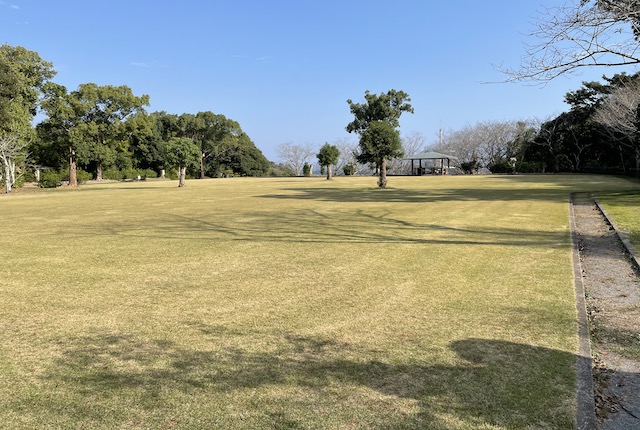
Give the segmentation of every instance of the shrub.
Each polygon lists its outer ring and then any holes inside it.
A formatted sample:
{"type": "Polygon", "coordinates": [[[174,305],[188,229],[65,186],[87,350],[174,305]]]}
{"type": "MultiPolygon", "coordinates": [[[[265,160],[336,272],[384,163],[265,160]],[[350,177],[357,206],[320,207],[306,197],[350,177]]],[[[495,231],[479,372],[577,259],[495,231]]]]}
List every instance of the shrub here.
{"type": "Polygon", "coordinates": [[[40,188],[56,188],[62,185],[62,178],[61,174],[55,171],[47,170],[40,173],[40,180],[38,184],[40,188]]]}
{"type": "Polygon", "coordinates": [[[36,181],[34,171],[32,170],[27,170],[22,176],[23,183],[24,182],[34,182],[36,181]]]}
{"type": "Polygon", "coordinates": [[[122,179],[137,179],[138,176],[142,176],[142,171],[136,169],[130,168],[126,168],[128,169],[123,169],[121,172],[122,179]]]}
{"type": "Polygon", "coordinates": [[[345,176],[350,176],[354,175],[356,171],[356,167],[355,164],[351,163],[348,163],[350,164],[346,164],[343,168],[343,171],[345,176]]]}
{"type": "Polygon", "coordinates": [[[158,173],[155,170],[151,169],[145,169],[141,171],[141,176],[144,178],[156,178],[158,177],[158,173]]]}
{"type": "Polygon", "coordinates": [[[513,172],[513,168],[509,161],[505,159],[503,159],[495,162],[487,166],[489,170],[493,173],[511,173],[513,172]]]}
{"type": "Polygon", "coordinates": [[[173,168],[167,168],[169,169],[165,169],[165,178],[172,180],[177,180],[178,178],[178,173],[177,169],[173,168]]]}
{"type": "Polygon", "coordinates": [[[305,163],[303,167],[303,175],[306,177],[311,176],[311,172],[312,166],[307,163],[305,163]]]}
{"type": "Polygon", "coordinates": [[[461,164],[461,168],[465,174],[470,174],[477,173],[479,165],[478,161],[469,161],[467,162],[462,162],[461,164]]]}
{"type": "Polygon", "coordinates": [[[523,162],[518,163],[516,167],[517,172],[524,173],[533,173],[540,172],[542,169],[539,163],[523,161],[523,162]]]}
{"type": "Polygon", "coordinates": [[[121,171],[119,169],[115,168],[109,168],[104,170],[103,169],[102,177],[103,179],[114,180],[121,180],[123,179],[123,175],[121,171]]]}
{"type": "Polygon", "coordinates": [[[92,174],[81,169],[77,169],[76,174],[78,183],[80,184],[85,183],[93,178],[92,174]]]}

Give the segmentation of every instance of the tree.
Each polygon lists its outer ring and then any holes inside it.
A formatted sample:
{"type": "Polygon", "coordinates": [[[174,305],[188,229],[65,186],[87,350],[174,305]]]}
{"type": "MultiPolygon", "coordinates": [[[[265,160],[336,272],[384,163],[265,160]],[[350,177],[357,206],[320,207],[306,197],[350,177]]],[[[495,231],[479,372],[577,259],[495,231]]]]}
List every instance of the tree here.
{"type": "Polygon", "coordinates": [[[46,141],[49,145],[43,145],[40,152],[40,162],[45,158],[50,161],[49,165],[54,164],[58,167],[64,163],[68,163],[69,177],[69,186],[74,187],[78,186],[77,175],[77,146],[71,132],[78,123],[79,119],[67,90],[64,86],[49,82],[45,88],[42,106],[47,115],[46,119],[36,126],[36,130],[41,141],[46,141]],[[52,164],[51,161],[56,158],[52,164]]]}
{"type": "Polygon", "coordinates": [[[131,153],[133,167],[141,169],[150,169],[159,173],[164,167],[164,156],[161,143],[167,139],[162,137],[159,131],[158,116],[141,111],[128,118],[125,123],[125,127],[129,142],[129,146],[131,153]]]}
{"type": "Polygon", "coordinates": [[[356,159],[362,163],[375,163],[379,174],[378,187],[385,188],[387,184],[386,169],[387,160],[403,155],[400,136],[398,131],[399,119],[403,112],[413,113],[413,107],[409,104],[411,100],[405,92],[391,89],[386,93],[372,94],[368,91],[365,92],[365,103],[355,103],[350,99],[346,100],[355,119],[347,125],[346,130],[350,133],[358,133],[360,137],[359,145],[361,149],[356,159]]]}
{"type": "Polygon", "coordinates": [[[165,143],[165,152],[167,162],[172,165],[178,166],[179,171],[178,178],[179,182],[178,187],[182,187],[186,186],[185,177],[186,179],[186,170],[188,166],[197,164],[200,159],[200,148],[194,143],[192,139],[172,137],[165,143]]]}
{"type": "Polygon", "coordinates": [[[149,96],[145,95],[139,97],[134,95],[131,89],[127,86],[99,86],[93,83],[79,85],[79,89],[71,93],[70,101],[76,116],[75,125],[70,132],[75,143],[78,157],[86,163],[94,163],[96,172],[96,180],[102,180],[103,166],[114,163],[118,154],[128,151],[128,137],[126,128],[124,124],[128,118],[142,111],[144,106],[149,105],[149,96]]]}
{"type": "Polygon", "coordinates": [[[41,59],[37,53],[21,47],[14,47],[7,45],[1,45],[0,51],[0,156],[4,173],[6,191],[10,192],[15,183],[17,162],[25,162],[27,158],[27,145],[35,136],[31,123],[36,113],[42,91],[46,83],[55,74],[52,64],[41,59]]]}
{"type": "Polygon", "coordinates": [[[16,162],[25,159],[27,155],[26,148],[26,142],[19,140],[16,135],[7,135],[3,136],[0,136],[0,161],[2,162],[4,173],[5,189],[6,193],[10,193],[16,182],[16,162]]]}
{"type": "Polygon", "coordinates": [[[315,151],[311,144],[299,145],[291,143],[284,143],[277,146],[278,155],[282,162],[290,167],[295,172],[296,176],[301,176],[304,164],[312,157],[315,151]]]}
{"type": "Polygon", "coordinates": [[[402,145],[399,132],[387,122],[381,121],[374,121],[369,124],[368,128],[361,133],[360,144],[360,152],[357,157],[357,160],[362,163],[375,163],[379,168],[379,175],[378,186],[385,189],[387,184],[386,167],[387,160],[397,157],[403,157],[402,145]]]}
{"type": "Polygon", "coordinates": [[[320,148],[318,155],[317,156],[320,165],[326,167],[327,175],[327,180],[331,180],[333,175],[332,174],[332,166],[337,164],[340,154],[339,150],[337,146],[326,143],[320,148]]]}
{"type": "Polygon", "coordinates": [[[241,133],[237,142],[237,149],[231,153],[226,165],[236,174],[243,176],[263,176],[267,174],[270,167],[270,163],[261,151],[256,147],[254,143],[245,133],[241,133]]]}
{"type": "Polygon", "coordinates": [[[635,169],[637,174],[640,174],[640,81],[636,80],[626,83],[624,83],[614,90],[611,93],[599,107],[595,115],[595,121],[605,126],[609,132],[609,136],[620,145],[629,148],[633,153],[635,160],[635,169]]]}
{"type": "Polygon", "coordinates": [[[181,124],[182,136],[191,138],[199,147],[201,152],[199,177],[203,179],[206,175],[206,164],[210,162],[214,165],[213,171],[219,170],[219,167],[229,161],[231,156],[238,148],[240,135],[243,133],[238,123],[221,115],[209,111],[205,112],[199,112],[195,115],[188,114],[184,114],[179,117],[181,124]]]}
{"type": "Polygon", "coordinates": [[[537,41],[527,47],[525,58],[519,69],[504,69],[509,81],[531,80],[544,82],[585,67],[612,66],[626,66],[640,63],[640,52],[638,43],[640,36],[640,3],[636,0],[572,0],[561,6],[547,9],[538,20],[536,28],[530,36],[537,41]]]}

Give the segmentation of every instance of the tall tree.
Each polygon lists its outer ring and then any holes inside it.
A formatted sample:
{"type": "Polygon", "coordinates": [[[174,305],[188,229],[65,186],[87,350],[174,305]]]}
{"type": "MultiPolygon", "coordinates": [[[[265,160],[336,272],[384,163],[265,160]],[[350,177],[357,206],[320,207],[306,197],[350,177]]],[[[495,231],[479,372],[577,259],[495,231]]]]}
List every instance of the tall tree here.
{"type": "Polygon", "coordinates": [[[361,163],[373,163],[379,167],[379,173],[378,186],[385,189],[387,185],[387,170],[386,165],[388,160],[398,157],[402,157],[404,154],[399,132],[387,122],[383,121],[374,121],[369,124],[368,128],[363,131],[360,136],[360,152],[357,156],[357,160],[361,163]]]}
{"type": "Polygon", "coordinates": [[[320,148],[318,155],[317,156],[320,165],[325,167],[327,172],[327,180],[332,180],[332,166],[337,164],[340,154],[339,150],[337,146],[326,143],[320,148]]]}
{"type": "Polygon", "coordinates": [[[358,133],[360,137],[360,152],[357,158],[359,162],[374,163],[377,167],[379,175],[378,186],[382,188],[386,187],[387,183],[386,168],[387,160],[397,157],[401,157],[403,153],[400,136],[398,131],[399,119],[403,112],[415,112],[410,103],[411,99],[404,91],[397,91],[392,89],[386,93],[372,94],[368,91],[365,92],[365,103],[354,103],[351,99],[346,100],[355,119],[347,125],[346,130],[350,133],[358,133]]]}
{"type": "Polygon", "coordinates": [[[192,139],[199,147],[201,152],[200,163],[200,178],[205,178],[207,164],[214,164],[216,168],[208,170],[217,170],[217,167],[229,161],[233,153],[238,149],[240,136],[243,133],[238,123],[220,114],[215,114],[209,111],[204,112],[199,112],[195,115],[185,114],[181,115],[180,119],[183,123],[183,128],[184,136],[192,139]]]}
{"type": "Polygon", "coordinates": [[[77,142],[74,138],[72,132],[80,120],[72,102],[71,97],[64,86],[53,83],[49,83],[45,88],[42,106],[47,115],[46,119],[37,125],[36,129],[41,142],[47,142],[47,145],[42,145],[39,156],[41,162],[47,160],[49,166],[60,167],[63,163],[68,163],[69,179],[69,186],[74,187],[78,186],[77,175],[77,166],[78,162],[77,151],[77,142]]]}
{"type": "Polygon", "coordinates": [[[16,162],[25,162],[27,157],[27,145],[35,136],[31,123],[36,113],[42,91],[47,81],[53,77],[55,73],[51,63],[42,60],[37,53],[21,47],[2,45],[0,49],[0,137],[2,149],[1,157],[5,180],[5,189],[9,193],[15,183],[16,162]]]}
{"type": "Polygon", "coordinates": [[[135,96],[129,86],[99,86],[93,83],[79,85],[79,89],[71,93],[71,102],[79,119],[72,131],[79,155],[85,162],[94,164],[96,171],[96,180],[102,180],[102,173],[104,165],[113,164],[118,153],[126,151],[129,142],[126,128],[124,124],[128,118],[143,110],[143,106],[149,105],[149,95],[135,96]]]}
{"type": "Polygon", "coordinates": [[[166,159],[169,164],[177,166],[179,170],[178,175],[179,182],[178,187],[186,187],[186,170],[188,166],[198,164],[200,157],[200,149],[190,138],[181,138],[173,137],[166,142],[165,149],[166,159]]]}

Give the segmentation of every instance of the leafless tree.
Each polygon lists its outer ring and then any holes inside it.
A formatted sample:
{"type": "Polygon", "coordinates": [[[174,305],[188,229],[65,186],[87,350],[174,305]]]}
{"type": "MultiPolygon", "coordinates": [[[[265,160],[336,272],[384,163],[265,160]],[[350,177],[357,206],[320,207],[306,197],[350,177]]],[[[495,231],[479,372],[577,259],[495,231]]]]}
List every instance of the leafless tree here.
{"type": "Polygon", "coordinates": [[[308,162],[313,157],[317,151],[312,144],[297,145],[289,142],[278,145],[277,150],[279,156],[282,162],[292,168],[297,176],[302,176],[304,164],[308,162]]]}
{"type": "Polygon", "coordinates": [[[636,80],[624,83],[609,94],[596,112],[595,117],[595,121],[605,126],[605,129],[609,131],[609,136],[621,146],[631,149],[634,153],[635,157],[636,171],[640,171],[640,82],[636,80]]]}
{"type": "Polygon", "coordinates": [[[532,81],[547,82],[559,76],[571,73],[586,67],[603,66],[626,66],[640,63],[640,48],[638,37],[640,33],[640,3],[636,0],[569,0],[565,5],[544,9],[538,18],[534,30],[529,36],[534,42],[526,45],[526,52],[521,65],[516,69],[504,69],[508,81],[532,81]]]}
{"type": "Polygon", "coordinates": [[[457,157],[461,163],[477,160],[481,166],[486,166],[499,161],[513,157],[520,158],[525,133],[532,128],[538,129],[537,123],[533,120],[513,120],[509,121],[485,121],[466,126],[461,129],[443,133],[443,140],[431,148],[435,150],[457,157]]]}

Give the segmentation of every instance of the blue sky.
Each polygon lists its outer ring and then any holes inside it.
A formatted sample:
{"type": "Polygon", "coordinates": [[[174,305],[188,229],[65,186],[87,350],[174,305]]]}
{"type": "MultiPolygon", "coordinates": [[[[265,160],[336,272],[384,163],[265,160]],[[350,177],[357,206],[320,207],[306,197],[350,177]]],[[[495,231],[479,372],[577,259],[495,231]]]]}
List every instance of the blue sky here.
{"type": "Polygon", "coordinates": [[[416,114],[401,117],[401,133],[421,132],[429,142],[436,141],[439,129],[455,129],[480,121],[543,118],[565,111],[564,93],[579,88],[582,81],[599,79],[603,73],[610,75],[622,70],[593,69],[581,75],[558,79],[543,87],[524,84],[487,84],[505,79],[493,65],[517,67],[539,10],[566,2],[562,0],[493,1],[461,0],[453,2],[418,0],[381,1],[377,0],[188,0],[176,1],[154,0],[69,1],[61,0],[0,0],[0,44],[21,45],[51,62],[58,73],[54,80],[72,90],[82,83],[94,82],[100,85],[129,85],[136,95],[149,94],[151,102],[148,112],[162,110],[175,114],[212,111],[236,120],[269,159],[277,162],[277,144],[320,144],[346,138],[358,140],[344,130],[351,118],[346,99],[362,100],[366,89],[377,94],[394,88],[409,93],[416,114]]]}

